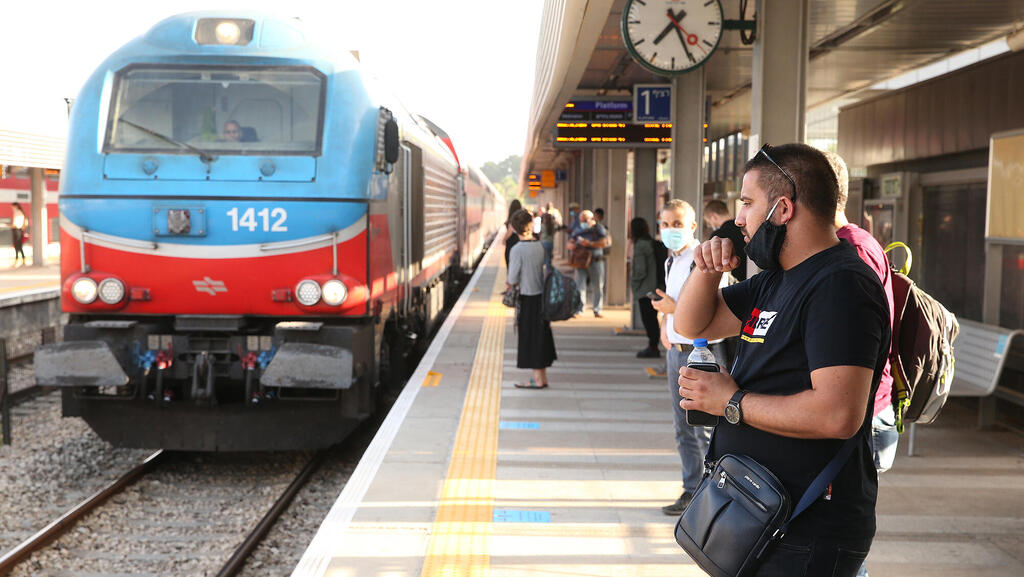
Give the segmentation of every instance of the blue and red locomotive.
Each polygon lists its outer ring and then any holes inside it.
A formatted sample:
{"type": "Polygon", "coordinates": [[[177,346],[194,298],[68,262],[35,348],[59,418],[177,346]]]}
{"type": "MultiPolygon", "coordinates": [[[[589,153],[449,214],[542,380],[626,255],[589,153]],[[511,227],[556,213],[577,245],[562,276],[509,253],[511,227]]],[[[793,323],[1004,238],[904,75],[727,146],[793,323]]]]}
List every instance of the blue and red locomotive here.
{"type": "Polygon", "coordinates": [[[60,199],[62,306],[69,318],[62,343],[41,348],[35,357],[38,383],[62,387],[64,415],[79,416],[112,445],[197,450],[266,450],[326,447],[341,440],[376,409],[381,383],[397,374],[411,342],[431,331],[458,284],[476,263],[502,221],[502,205],[492,185],[477,169],[461,167],[449,138],[433,123],[411,114],[364,75],[351,54],[336,55],[313,42],[299,21],[254,13],[201,13],[169,17],[109,57],[86,83],[73,107],[60,199]]]}

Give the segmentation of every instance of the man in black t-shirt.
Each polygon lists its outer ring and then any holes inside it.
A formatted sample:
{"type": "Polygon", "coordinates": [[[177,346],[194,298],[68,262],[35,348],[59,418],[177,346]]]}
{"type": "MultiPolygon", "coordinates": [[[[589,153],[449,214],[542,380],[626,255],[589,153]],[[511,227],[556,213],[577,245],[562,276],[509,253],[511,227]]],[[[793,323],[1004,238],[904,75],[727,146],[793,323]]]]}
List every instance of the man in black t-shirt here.
{"type": "Polygon", "coordinates": [[[744,251],[745,245],[742,231],[735,223],[725,203],[719,200],[714,200],[707,203],[704,208],[703,217],[706,224],[713,229],[711,237],[729,238],[732,242],[734,253],[740,260],[738,266],[730,272],[736,280],[745,280],[747,276],[747,257],[744,251]]]}
{"type": "Polygon", "coordinates": [[[827,491],[789,525],[788,532],[765,556],[756,575],[854,577],[867,553],[874,535],[877,479],[870,448],[871,400],[885,364],[890,335],[887,303],[877,277],[848,243],[838,241],[833,225],[837,195],[837,181],[825,156],[807,145],[793,144],[773,148],[766,145],[746,164],[737,223],[746,232],[747,254],[763,272],[734,285],[718,289],[720,275],[736,268],[739,262],[730,239],[715,237],[701,245],[695,253],[696,266],[681,294],[674,317],[675,330],[688,337],[718,338],[739,335],[741,340],[731,374],[680,369],[681,407],[725,416],[716,429],[709,453],[711,461],[729,453],[749,455],[776,474],[795,503],[848,439],[856,436],[856,446],[827,491]]]}

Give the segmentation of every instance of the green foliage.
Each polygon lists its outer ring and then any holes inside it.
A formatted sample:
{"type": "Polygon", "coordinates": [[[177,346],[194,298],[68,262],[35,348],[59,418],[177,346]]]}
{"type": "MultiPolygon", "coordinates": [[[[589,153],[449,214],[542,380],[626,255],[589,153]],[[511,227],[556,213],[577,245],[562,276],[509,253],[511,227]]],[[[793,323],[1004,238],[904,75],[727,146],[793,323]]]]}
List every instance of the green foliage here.
{"type": "Polygon", "coordinates": [[[508,201],[518,197],[519,195],[519,186],[515,179],[511,176],[507,176],[497,181],[493,181],[494,184],[499,193],[508,201]]]}
{"type": "Polygon", "coordinates": [[[515,185],[518,185],[518,181],[520,173],[522,161],[522,157],[518,155],[512,155],[499,162],[486,162],[481,168],[482,172],[501,190],[503,189],[497,185],[507,177],[510,177],[515,185]]]}

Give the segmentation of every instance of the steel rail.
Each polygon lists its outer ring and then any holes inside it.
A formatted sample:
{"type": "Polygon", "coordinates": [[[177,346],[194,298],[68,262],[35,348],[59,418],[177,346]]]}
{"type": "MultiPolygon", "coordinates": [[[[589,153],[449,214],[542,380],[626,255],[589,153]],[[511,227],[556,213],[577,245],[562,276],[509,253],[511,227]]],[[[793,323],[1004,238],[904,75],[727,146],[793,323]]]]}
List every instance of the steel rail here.
{"type": "Polygon", "coordinates": [[[7,553],[0,557],[0,575],[6,575],[16,566],[27,559],[32,553],[44,547],[70,529],[79,519],[114,495],[133,483],[140,477],[155,468],[163,461],[165,453],[162,449],[155,452],[127,473],[77,505],[7,553]]]}
{"type": "Polygon", "coordinates": [[[312,457],[243,542],[235,551],[232,556],[217,573],[217,577],[234,577],[244,566],[245,562],[269,531],[277,520],[286,509],[296,494],[306,483],[312,475],[322,464],[327,454],[327,450],[320,450],[312,457]]]}

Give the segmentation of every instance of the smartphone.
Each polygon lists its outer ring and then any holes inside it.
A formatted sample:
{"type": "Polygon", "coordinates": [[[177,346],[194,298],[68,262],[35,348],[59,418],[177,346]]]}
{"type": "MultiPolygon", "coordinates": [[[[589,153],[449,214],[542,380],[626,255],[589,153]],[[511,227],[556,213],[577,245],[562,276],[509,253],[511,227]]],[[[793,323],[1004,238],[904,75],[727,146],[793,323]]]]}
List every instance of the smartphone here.
{"type": "Polygon", "coordinates": [[[658,301],[662,299],[662,297],[655,291],[651,291],[646,294],[646,297],[652,301],[658,301]]]}
{"type": "MultiPolygon", "coordinates": [[[[687,410],[685,417],[686,423],[691,426],[698,426],[713,427],[717,425],[719,420],[718,416],[703,412],[694,410],[687,410]]],[[[694,363],[688,363],[687,367],[709,372],[718,372],[722,369],[716,364],[694,363]]]]}

